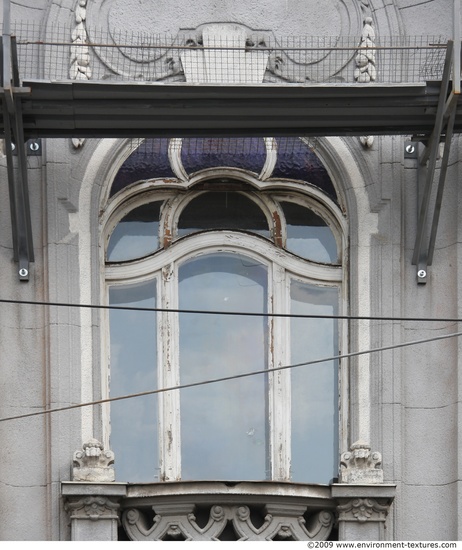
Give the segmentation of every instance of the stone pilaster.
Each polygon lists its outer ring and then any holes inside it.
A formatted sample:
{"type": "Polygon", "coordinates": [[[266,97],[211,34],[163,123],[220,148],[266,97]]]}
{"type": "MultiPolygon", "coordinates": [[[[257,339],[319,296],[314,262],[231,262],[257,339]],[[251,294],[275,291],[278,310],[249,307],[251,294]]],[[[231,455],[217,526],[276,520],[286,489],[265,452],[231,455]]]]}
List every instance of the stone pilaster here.
{"type": "Polygon", "coordinates": [[[108,450],[104,450],[103,445],[93,438],[83,445],[82,450],[76,451],[73,458],[73,482],[62,482],[62,493],[65,503],[65,508],[69,515],[71,523],[71,541],[117,541],[117,533],[119,517],[119,500],[126,495],[126,485],[119,483],[114,483],[115,476],[113,467],[114,453],[108,450]]]}
{"type": "Polygon", "coordinates": [[[340,483],[331,485],[332,497],[337,500],[338,523],[339,527],[339,539],[355,541],[362,540],[375,541],[384,540],[384,529],[387,515],[395,494],[395,485],[383,484],[383,471],[381,467],[381,455],[377,452],[371,452],[370,446],[363,442],[357,442],[351,446],[350,451],[342,454],[341,459],[341,468],[339,478],[340,483]]]}
{"type": "Polygon", "coordinates": [[[93,495],[77,494],[81,492],[85,493],[85,485],[88,489],[88,484],[82,484],[78,488],[74,486],[74,495],[68,493],[72,493],[68,485],[66,491],[67,493],[65,507],[69,514],[71,522],[71,541],[117,541],[119,498],[125,494],[125,486],[119,488],[120,494],[107,494],[93,495]]]}

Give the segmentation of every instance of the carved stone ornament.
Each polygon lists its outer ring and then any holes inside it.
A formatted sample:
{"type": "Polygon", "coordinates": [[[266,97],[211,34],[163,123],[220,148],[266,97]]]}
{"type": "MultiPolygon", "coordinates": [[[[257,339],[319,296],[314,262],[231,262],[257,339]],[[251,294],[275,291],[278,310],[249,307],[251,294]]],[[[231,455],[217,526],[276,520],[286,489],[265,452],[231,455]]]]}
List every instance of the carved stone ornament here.
{"type": "Polygon", "coordinates": [[[318,0],[314,3],[300,2],[295,10],[288,13],[285,3],[260,0],[258,14],[249,3],[223,0],[212,7],[210,3],[181,3],[181,9],[169,8],[175,15],[176,30],[171,24],[172,19],[164,14],[170,13],[166,6],[161,7],[155,2],[141,2],[137,0],[101,0],[86,4],[86,31],[91,42],[95,44],[92,71],[95,76],[100,70],[103,79],[125,79],[147,81],[178,82],[193,78],[197,81],[221,81],[226,77],[237,83],[250,74],[250,81],[258,80],[270,53],[266,74],[269,82],[318,80],[321,76],[336,80],[343,68],[351,80],[350,63],[354,54],[350,49],[342,49],[342,37],[360,37],[365,14],[362,0],[336,0],[334,10],[331,0],[318,0]],[[215,41],[209,35],[209,29],[218,25],[224,28],[222,46],[229,44],[231,26],[239,27],[244,38],[245,52],[201,51],[202,47],[215,41]],[[306,45],[310,48],[304,52],[298,40],[286,42],[288,37],[310,37],[306,45]],[[259,28],[261,13],[265,14],[265,29],[259,28]],[[319,36],[333,38],[328,44],[318,40],[319,36]],[[221,72],[214,69],[214,58],[219,61],[221,72]],[[252,60],[252,68],[245,60],[252,60]],[[141,47],[134,47],[133,40],[141,47]],[[277,29],[277,37],[271,29],[277,29]],[[236,57],[241,63],[235,65],[236,57]],[[335,49],[329,51],[328,45],[335,49]]]}
{"type": "MultiPolygon", "coordinates": [[[[364,25],[361,37],[360,48],[367,48],[366,50],[358,51],[355,60],[356,68],[354,72],[354,77],[357,82],[364,83],[374,82],[377,77],[376,60],[375,49],[368,49],[375,46],[375,32],[372,26],[373,21],[371,17],[365,17],[364,21],[364,25]]],[[[374,136],[361,136],[359,139],[364,148],[371,148],[374,142],[374,136]]],[[[369,3],[363,0],[364,9],[369,9],[369,3]]]]}
{"type": "Polygon", "coordinates": [[[358,139],[360,139],[360,143],[366,148],[370,148],[373,146],[374,140],[374,136],[369,135],[367,136],[362,136],[358,139]]]}
{"type": "Polygon", "coordinates": [[[76,451],[73,458],[73,481],[98,482],[113,482],[115,479],[115,474],[113,466],[114,462],[114,453],[109,450],[104,450],[103,445],[95,439],[91,439],[83,445],[82,450],[76,451]]]}
{"type": "Polygon", "coordinates": [[[199,509],[193,504],[174,503],[172,504],[160,504],[153,507],[153,521],[149,522],[148,515],[145,511],[133,508],[125,511],[122,518],[122,522],[127,534],[131,540],[140,541],[178,540],[199,541],[233,540],[246,541],[295,540],[327,540],[334,522],[334,514],[329,510],[320,511],[305,519],[306,506],[301,505],[279,504],[265,506],[261,525],[255,526],[253,519],[256,511],[245,505],[213,505],[209,510],[199,509]],[[200,513],[202,521],[198,523],[196,516],[200,513]]]}
{"type": "Polygon", "coordinates": [[[387,500],[380,501],[375,499],[367,498],[357,498],[349,500],[345,503],[338,506],[337,510],[339,514],[339,521],[357,521],[361,523],[369,521],[380,522],[384,522],[388,513],[389,505],[387,500]]]}
{"type": "MultiPolygon", "coordinates": [[[[87,35],[85,23],[86,17],[87,0],[78,0],[75,9],[75,24],[71,36],[72,45],[70,49],[70,60],[69,75],[72,80],[90,80],[92,74],[90,62],[90,52],[89,47],[85,45],[87,42],[87,35]]],[[[85,138],[72,138],[72,143],[75,148],[81,148],[85,142],[85,138]]]]}
{"type": "Polygon", "coordinates": [[[371,452],[371,446],[364,442],[358,441],[351,446],[350,451],[341,454],[339,482],[353,484],[379,484],[383,483],[383,471],[380,467],[382,463],[382,458],[380,452],[371,452]]]}
{"type": "Polygon", "coordinates": [[[368,83],[376,81],[377,76],[376,63],[375,36],[375,32],[372,26],[372,17],[365,17],[364,24],[361,36],[360,48],[355,58],[356,68],[354,72],[354,78],[359,83],[368,83]]]}
{"type": "Polygon", "coordinates": [[[66,503],[66,509],[70,514],[70,519],[89,519],[94,521],[102,519],[118,519],[118,514],[119,504],[112,501],[110,498],[101,496],[89,496],[74,500],[69,499],[66,503]]]}

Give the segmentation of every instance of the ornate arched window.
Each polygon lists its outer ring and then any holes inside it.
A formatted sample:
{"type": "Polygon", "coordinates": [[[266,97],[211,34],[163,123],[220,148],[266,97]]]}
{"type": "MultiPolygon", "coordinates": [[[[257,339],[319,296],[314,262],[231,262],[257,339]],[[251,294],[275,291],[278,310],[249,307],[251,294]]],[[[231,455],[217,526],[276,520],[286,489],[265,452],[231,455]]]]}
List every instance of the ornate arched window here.
{"type": "Polygon", "coordinates": [[[249,138],[238,140],[146,140],[124,162],[115,179],[103,218],[105,230],[105,281],[108,304],[135,308],[109,310],[110,354],[107,386],[111,397],[153,389],[189,385],[193,387],[111,403],[110,410],[110,444],[116,455],[116,475],[119,480],[137,482],[187,480],[264,480],[327,483],[338,474],[339,384],[337,355],[340,348],[337,315],[343,312],[342,297],[345,224],[328,174],[312,150],[302,140],[273,140],[249,138]],[[324,359],[328,361],[281,370],[276,368],[324,359]],[[228,378],[223,382],[206,383],[216,378],[228,378]]]}

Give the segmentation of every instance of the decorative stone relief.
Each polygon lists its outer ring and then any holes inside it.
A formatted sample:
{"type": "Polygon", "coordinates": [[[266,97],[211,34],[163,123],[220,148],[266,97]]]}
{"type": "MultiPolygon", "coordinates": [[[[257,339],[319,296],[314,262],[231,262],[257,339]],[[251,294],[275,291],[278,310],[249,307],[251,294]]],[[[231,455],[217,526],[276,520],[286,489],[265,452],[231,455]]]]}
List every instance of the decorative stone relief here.
{"type": "Polygon", "coordinates": [[[158,504],[153,507],[154,519],[150,526],[146,512],[133,508],[125,511],[122,518],[123,525],[131,540],[185,540],[200,541],[225,540],[253,541],[264,540],[327,540],[334,522],[333,512],[326,510],[318,512],[305,519],[306,506],[295,504],[267,504],[264,508],[264,517],[261,525],[257,527],[252,519],[257,511],[245,505],[214,505],[207,511],[208,516],[204,520],[204,509],[198,509],[194,504],[175,503],[171,504],[158,504]],[[196,517],[197,513],[201,513],[203,527],[200,527],[196,517]],[[226,537],[222,536],[226,528],[226,537]]]}
{"type": "MultiPolygon", "coordinates": [[[[88,2],[86,17],[88,35],[92,42],[110,46],[106,47],[94,46],[93,51],[105,67],[103,78],[119,78],[152,81],[184,81],[184,65],[180,60],[180,55],[184,59],[202,56],[201,46],[205,46],[208,39],[204,34],[204,30],[219,21],[228,26],[241,22],[238,26],[245,31],[245,52],[225,52],[225,57],[232,57],[236,54],[245,54],[249,58],[272,54],[265,74],[269,81],[303,82],[307,80],[318,81],[320,76],[335,81],[345,79],[338,74],[351,63],[354,54],[351,50],[340,48],[345,45],[343,37],[358,37],[361,32],[364,14],[361,0],[335,0],[335,10],[332,5],[333,0],[318,0],[315,4],[300,3],[297,10],[289,10],[283,2],[275,3],[270,0],[261,0],[257,11],[244,2],[236,4],[233,0],[223,0],[213,6],[208,3],[181,4],[181,9],[174,4],[168,9],[159,8],[158,4],[133,0],[105,0],[98,2],[88,2]],[[329,37],[333,38],[327,43],[311,37],[329,37]],[[171,13],[175,13],[176,31],[172,26],[171,13]],[[262,22],[266,25],[265,30],[256,30],[262,22]],[[191,46],[195,48],[189,52],[183,46],[191,46]],[[309,37],[307,43],[297,37],[309,37]],[[277,28],[278,37],[270,30],[277,28]],[[133,47],[134,42],[141,47],[133,47]],[[304,50],[305,45],[312,48],[304,50]],[[334,48],[331,52],[327,46],[334,48]]],[[[223,52],[208,50],[207,55],[220,56],[223,52]]],[[[213,75],[203,73],[202,78],[210,79],[213,75]]],[[[228,73],[232,78],[236,78],[234,70],[228,73]]],[[[94,63],[93,71],[99,70],[94,63]]]]}
{"type": "Polygon", "coordinates": [[[364,442],[358,441],[351,446],[350,451],[341,454],[339,482],[351,484],[379,484],[383,483],[383,470],[379,467],[382,463],[382,458],[380,452],[371,452],[371,446],[364,442]]]}
{"type": "Polygon", "coordinates": [[[70,519],[89,519],[94,521],[102,519],[118,519],[118,514],[119,504],[107,497],[99,496],[89,496],[74,500],[69,499],[66,503],[66,509],[70,514],[70,519]]]}
{"type": "MultiPolygon", "coordinates": [[[[357,82],[364,83],[375,82],[377,77],[376,60],[375,49],[368,49],[375,46],[375,32],[372,26],[372,17],[368,16],[364,20],[364,24],[361,37],[360,48],[368,48],[367,50],[359,51],[356,56],[355,59],[356,68],[354,72],[354,77],[357,82]]],[[[371,148],[374,142],[374,136],[361,136],[360,139],[361,144],[366,148],[371,148]]],[[[362,0],[362,6],[365,11],[369,11],[369,4],[366,0],[362,0]]]]}
{"type": "Polygon", "coordinates": [[[362,8],[363,12],[369,14],[370,12],[370,4],[369,0],[359,0],[360,2],[361,10],[362,8]]]}
{"type": "Polygon", "coordinates": [[[91,439],[83,445],[83,449],[75,452],[73,459],[73,481],[100,482],[111,482],[115,480],[115,474],[113,466],[114,462],[114,453],[109,450],[105,451],[103,445],[95,439],[91,439]]]}
{"type": "Polygon", "coordinates": [[[184,50],[180,55],[187,82],[204,83],[224,83],[228,84],[243,83],[262,83],[268,61],[269,52],[258,48],[260,41],[256,44],[248,35],[250,31],[241,25],[228,23],[204,25],[198,38],[188,38],[185,43],[195,48],[190,50],[184,50]]]}
{"type": "Polygon", "coordinates": [[[374,82],[377,76],[376,63],[375,36],[375,32],[372,26],[372,17],[365,17],[364,24],[361,36],[360,46],[361,50],[358,51],[355,58],[356,68],[354,72],[354,77],[357,82],[364,83],[374,82]]]}
{"type": "Polygon", "coordinates": [[[357,498],[349,500],[345,503],[338,506],[337,510],[339,514],[339,521],[357,521],[361,523],[369,521],[380,522],[384,522],[388,513],[389,507],[389,503],[386,499],[380,500],[369,498],[357,498]]]}
{"type": "MultiPolygon", "coordinates": [[[[71,37],[72,45],[70,49],[70,64],[69,75],[72,80],[90,80],[92,73],[90,63],[90,52],[89,47],[85,45],[87,42],[87,34],[85,25],[87,0],[78,0],[75,10],[75,25],[71,37]]],[[[72,138],[72,143],[75,148],[81,148],[85,142],[85,138],[72,138]]]]}
{"type": "Polygon", "coordinates": [[[373,146],[374,140],[374,136],[369,135],[367,136],[360,136],[360,143],[366,148],[370,148],[373,146]]]}

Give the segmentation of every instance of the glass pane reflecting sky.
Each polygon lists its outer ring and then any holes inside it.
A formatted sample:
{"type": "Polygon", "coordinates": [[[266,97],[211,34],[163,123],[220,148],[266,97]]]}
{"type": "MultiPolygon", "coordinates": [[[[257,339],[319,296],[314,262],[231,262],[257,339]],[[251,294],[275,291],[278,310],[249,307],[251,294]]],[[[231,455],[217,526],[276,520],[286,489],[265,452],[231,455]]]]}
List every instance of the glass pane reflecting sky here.
{"type": "MultiPolygon", "coordinates": [[[[329,483],[332,478],[337,476],[338,416],[337,360],[291,369],[292,399],[292,480],[297,482],[320,483],[329,483]]],[[[338,355],[337,321],[330,319],[307,319],[291,318],[291,364],[338,355]]],[[[338,311],[338,288],[319,287],[293,280],[291,284],[291,314],[302,314],[336,315],[338,311]]]]}
{"type": "MultiPolygon", "coordinates": [[[[182,454],[182,479],[196,479],[260,480],[268,478],[267,421],[267,377],[261,375],[188,389],[181,392],[182,454]]],[[[267,320],[257,317],[226,316],[182,314],[180,318],[180,368],[181,384],[233,375],[247,371],[264,369],[267,364],[267,320]]],[[[186,309],[241,311],[267,311],[267,268],[252,259],[242,255],[218,253],[191,260],[181,266],[179,273],[179,308],[186,309]]]]}
{"type": "Polygon", "coordinates": [[[154,252],[159,246],[159,218],[162,201],[158,201],[143,205],[134,209],[125,216],[117,225],[112,232],[107,249],[107,260],[111,262],[116,262],[132,260],[146,256],[154,252]]]}
{"type": "Polygon", "coordinates": [[[281,202],[286,221],[287,231],[287,238],[286,249],[302,257],[313,261],[325,263],[336,263],[338,260],[337,244],[334,236],[330,228],[325,221],[308,208],[291,202],[281,202]]]}
{"type": "MultiPolygon", "coordinates": [[[[110,339],[111,343],[110,392],[111,397],[144,391],[157,388],[157,371],[156,312],[110,310],[110,339]]],[[[157,429],[157,396],[153,395],[118,401],[111,403],[111,428],[110,445],[116,456],[116,478],[120,481],[159,481],[157,429]]],[[[156,280],[132,285],[110,287],[110,304],[152,308],[156,307],[156,280]]]]}

